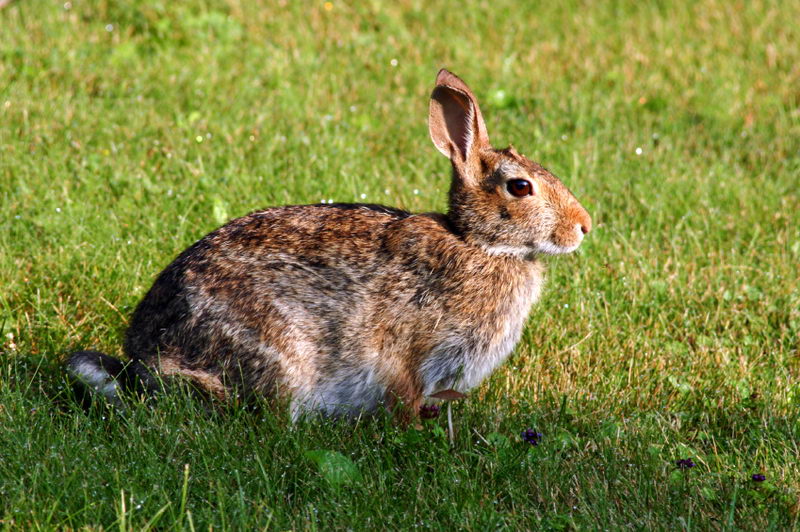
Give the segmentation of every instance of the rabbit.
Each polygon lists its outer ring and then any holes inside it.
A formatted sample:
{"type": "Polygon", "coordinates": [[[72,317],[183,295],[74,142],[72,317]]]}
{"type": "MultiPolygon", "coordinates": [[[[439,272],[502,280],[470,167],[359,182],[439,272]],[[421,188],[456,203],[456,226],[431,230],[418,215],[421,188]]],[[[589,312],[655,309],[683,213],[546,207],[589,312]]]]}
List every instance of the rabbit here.
{"type": "Polygon", "coordinates": [[[452,170],[448,213],[414,214],[395,208],[371,204],[322,204],[272,207],[228,222],[183,251],[158,277],[134,312],[123,344],[128,363],[92,350],[71,355],[66,368],[77,381],[119,403],[120,389],[133,388],[150,394],[160,391],[165,377],[181,376],[208,395],[223,400],[239,394],[286,399],[292,420],[308,414],[349,418],[385,410],[410,420],[429,398],[458,398],[477,386],[508,358],[519,340],[531,306],[540,297],[545,271],[542,256],[574,252],[592,227],[590,215],[565,186],[547,170],[511,148],[493,149],[476,97],[460,78],[444,69],[438,73],[429,104],[429,132],[435,148],[450,160],[452,170]]]}

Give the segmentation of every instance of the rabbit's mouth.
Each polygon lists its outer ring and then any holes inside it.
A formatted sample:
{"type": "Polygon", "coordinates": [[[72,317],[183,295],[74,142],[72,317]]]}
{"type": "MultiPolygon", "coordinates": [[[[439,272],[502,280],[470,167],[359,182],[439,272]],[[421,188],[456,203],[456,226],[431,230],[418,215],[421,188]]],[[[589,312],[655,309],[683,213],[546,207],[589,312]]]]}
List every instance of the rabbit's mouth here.
{"type": "Polygon", "coordinates": [[[577,222],[573,227],[564,227],[553,232],[549,240],[541,242],[537,242],[535,246],[538,252],[553,255],[570,253],[576,250],[582,242],[585,236],[590,230],[588,226],[577,222]]]}
{"type": "Polygon", "coordinates": [[[555,255],[567,254],[576,250],[580,246],[581,240],[570,246],[565,246],[554,243],[550,241],[538,242],[533,242],[523,246],[501,245],[485,246],[484,249],[489,255],[500,256],[513,256],[523,259],[531,259],[540,254],[555,255]]]}
{"type": "Polygon", "coordinates": [[[483,246],[484,251],[491,255],[504,255],[515,256],[519,258],[532,258],[539,254],[554,255],[560,255],[574,252],[581,245],[583,238],[583,233],[576,236],[574,243],[567,245],[560,244],[555,242],[555,238],[539,242],[532,241],[524,245],[509,245],[497,244],[489,246],[483,246]]]}
{"type": "Polygon", "coordinates": [[[583,240],[584,235],[582,232],[578,231],[573,242],[568,245],[561,244],[554,242],[555,238],[545,241],[536,243],[534,247],[536,248],[537,252],[552,255],[567,254],[574,251],[579,247],[583,240]]]}

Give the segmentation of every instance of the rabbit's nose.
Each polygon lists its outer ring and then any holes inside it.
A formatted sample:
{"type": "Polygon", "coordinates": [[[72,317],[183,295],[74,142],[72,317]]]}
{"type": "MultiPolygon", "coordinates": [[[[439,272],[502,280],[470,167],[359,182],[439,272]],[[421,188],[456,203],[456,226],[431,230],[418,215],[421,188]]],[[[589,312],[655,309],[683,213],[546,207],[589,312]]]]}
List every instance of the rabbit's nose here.
{"type": "Polygon", "coordinates": [[[592,221],[590,216],[586,210],[582,206],[578,205],[577,219],[575,220],[580,228],[582,235],[586,235],[591,231],[592,225],[592,221]]]}

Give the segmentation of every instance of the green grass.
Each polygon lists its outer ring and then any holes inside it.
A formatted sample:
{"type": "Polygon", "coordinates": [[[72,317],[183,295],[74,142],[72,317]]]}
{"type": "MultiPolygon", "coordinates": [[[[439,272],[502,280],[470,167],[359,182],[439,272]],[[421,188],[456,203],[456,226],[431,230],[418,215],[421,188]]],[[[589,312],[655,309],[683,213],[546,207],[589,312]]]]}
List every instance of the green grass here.
{"type": "Polygon", "coordinates": [[[195,0],[183,2],[15,2],[0,11],[0,523],[4,528],[235,529],[490,529],[788,529],[800,527],[800,70],[800,5],[796,2],[609,2],[474,2],[457,10],[422,2],[323,4],[195,0]],[[425,121],[433,78],[442,65],[461,75],[478,94],[494,145],[510,143],[560,176],[593,215],[595,227],[578,255],[551,260],[548,284],[512,360],[455,408],[456,442],[449,444],[440,418],[421,431],[397,429],[385,418],[347,426],[321,421],[290,425],[284,413],[225,407],[217,412],[181,393],[150,406],[135,405],[123,414],[96,409],[85,415],[71,399],[59,364],[72,349],[92,347],[118,355],[128,316],[157,273],[182,249],[229,218],[277,204],[368,200],[419,211],[444,209],[449,165],[430,144],[425,121]],[[331,483],[306,452],[335,450],[352,459],[361,476],[343,484],[331,483]],[[545,434],[539,447],[523,444],[518,433],[529,426],[545,434]],[[697,467],[680,472],[675,460],[693,459],[697,467]],[[761,485],[750,480],[753,472],[767,475],[761,485]]]}

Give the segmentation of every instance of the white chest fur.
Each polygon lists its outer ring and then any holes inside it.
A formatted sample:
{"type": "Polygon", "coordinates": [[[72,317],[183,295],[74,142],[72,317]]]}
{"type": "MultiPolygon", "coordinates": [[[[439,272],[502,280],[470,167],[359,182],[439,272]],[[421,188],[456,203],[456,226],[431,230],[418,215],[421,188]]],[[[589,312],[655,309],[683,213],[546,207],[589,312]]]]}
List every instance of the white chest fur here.
{"type": "Polygon", "coordinates": [[[424,387],[423,395],[429,396],[439,391],[450,389],[465,392],[477,386],[501,364],[508,358],[519,340],[531,307],[539,297],[544,276],[539,273],[513,291],[504,303],[498,306],[494,312],[478,317],[474,327],[469,330],[454,331],[446,335],[423,363],[421,369],[424,387]]]}

